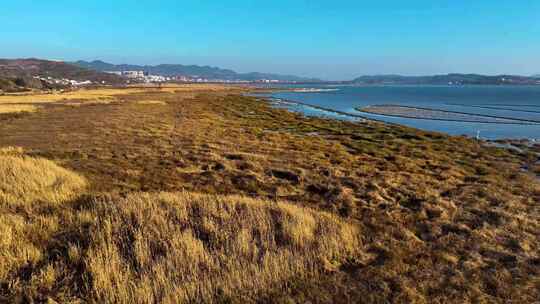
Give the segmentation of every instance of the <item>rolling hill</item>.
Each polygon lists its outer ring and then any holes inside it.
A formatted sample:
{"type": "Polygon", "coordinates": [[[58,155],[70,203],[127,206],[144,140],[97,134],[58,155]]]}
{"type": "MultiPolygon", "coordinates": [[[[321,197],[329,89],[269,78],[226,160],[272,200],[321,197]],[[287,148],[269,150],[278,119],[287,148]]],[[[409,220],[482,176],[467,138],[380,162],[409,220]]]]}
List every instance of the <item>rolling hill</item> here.
{"type": "Polygon", "coordinates": [[[50,77],[54,79],[65,79],[79,81],[90,81],[95,83],[108,84],[122,84],[126,81],[120,76],[83,68],[75,65],[59,61],[53,61],[37,59],[0,59],[0,79],[2,79],[0,89],[5,90],[14,89],[18,87],[33,88],[41,89],[46,83],[34,77],[46,78],[50,77]]]}
{"type": "Polygon", "coordinates": [[[72,63],[78,66],[84,68],[102,72],[109,71],[126,71],[131,70],[144,71],[154,75],[169,76],[181,76],[198,77],[210,79],[231,80],[253,81],[257,80],[266,79],[285,81],[308,82],[319,82],[322,80],[311,78],[301,77],[297,76],[255,72],[251,73],[238,73],[229,69],[223,69],[216,67],[192,65],[171,64],[149,65],[113,64],[98,60],[93,61],[79,61],[72,63]]]}

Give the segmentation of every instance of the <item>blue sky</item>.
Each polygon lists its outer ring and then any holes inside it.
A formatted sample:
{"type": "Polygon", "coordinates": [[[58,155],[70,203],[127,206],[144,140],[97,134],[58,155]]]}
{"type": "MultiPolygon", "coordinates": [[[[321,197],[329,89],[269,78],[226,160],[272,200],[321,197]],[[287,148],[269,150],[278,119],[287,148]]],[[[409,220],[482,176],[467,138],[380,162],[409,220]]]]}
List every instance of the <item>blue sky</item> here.
{"type": "Polygon", "coordinates": [[[3,1],[0,13],[0,57],[9,58],[33,57],[64,60],[99,59],[115,63],[130,63],[145,64],[172,63],[212,65],[244,72],[253,71],[287,73],[331,79],[349,79],[359,75],[393,73],[414,75],[457,72],[531,74],[540,73],[540,0],[472,0],[437,1],[433,0],[325,1],[320,0],[226,1],[134,1],[120,0],[68,1],[34,1],[3,1]]]}

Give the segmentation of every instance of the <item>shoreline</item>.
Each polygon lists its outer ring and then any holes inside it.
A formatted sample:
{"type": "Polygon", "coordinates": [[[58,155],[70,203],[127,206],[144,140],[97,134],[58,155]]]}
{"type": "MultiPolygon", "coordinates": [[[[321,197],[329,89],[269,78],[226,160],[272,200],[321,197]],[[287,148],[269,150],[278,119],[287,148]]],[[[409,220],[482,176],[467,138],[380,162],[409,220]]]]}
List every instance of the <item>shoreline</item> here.
{"type": "Polygon", "coordinates": [[[331,113],[362,119],[366,121],[370,121],[392,125],[401,125],[394,123],[385,121],[372,118],[359,114],[351,113],[343,111],[328,108],[309,104],[307,103],[281,98],[278,98],[269,96],[261,97],[271,102],[277,103],[281,103],[298,105],[308,107],[313,109],[325,111],[331,113]]]}
{"type": "MultiPolygon", "coordinates": [[[[528,172],[535,166],[540,163],[540,141],[531,138],[519,139],[504,138],[496,139],[480,139],[465,135],[453,135],[442,132],[437,132],[452,137],[464,137],[472,140],[476,140],[483,148],[498,148],[522,155],[529,154],[535,155],[537,159],[529,163],[523,164],[521,169],[528,172]]],[[[336,114],[346,116],[362,119],[364,121],[351,121],[354,122],[373,122],[393,126],[411,128],[422,131],[427,131],[422,129],[412,127],[396,123],[394,123],[368,118],[359,114],[349,113],[346,112],[313,105],[302,102],[294,101],[286,99],[273,97],[264,97],[263,99],[271,104],[274,103],[285,103],[303,106],[336,114]]],[[[316,116],[318,117],[333,120],[340,120],[332,117],[316,116]]],[[[540,179],[540,175],[534,172],[530,172],[538,179],[540,179]]],[[[296,111],[290,109],[286,109],[287,111],[296,112],[296,111]]],[[[437,131],[428,131],[429,132],[435,132],[437,131]]],[[[430,120],[427,117],[426,120],[430,120]]]]}
{"type": "MultiPolygon", "coordinates": [[[[524,153],[524,152],[534,148],[540,146],[540,141],[533,138],[515,138],[481,139],[476,139],[475,137],[466,135],[453,135],[442,132],[430,131],[444,134],[450,136],[462,136],[482,142],[487,147],[497,146],[500,148],[515,151],[519,153],[524,153]]],[[[269,96],[249,96],[252,97],[259,98],[271,103],[279,103],[296,105],[301,106],[349,117],[361,119],[365,121],[379,123],[394,126],[407,127],[424,131],[428,131],[421,129],[412,127],[397,123],[388,122],[383,120],[374,119],[360,114],[351,113],[313,105],[307,103],[269,96]]],[[[340,120],[332,117],[316,116],[328,119],[340,120]]],[[[520,125],[537,125],[535,124],[517,124],[507,123],[505,124],[520,125]]],[[[304,114],[304,113],[295,111],[290,109],[285,109],[289,111],[304,114]]],[[[531,152],[534,153],[540,158],[540,152],[531,152]]],[[[423,120],[438,120],[436,119],[432,119],[426,118],[423,120]]],[[[456,120],[455,122],[469,122],[467,121],[460,121],[456,120]]],[[[494,123],[487,122],[487,124],[499,124],[492,122],[494,123]]],[[[364,121],[358,120],[352,122],[362,122],[364,121]]],[[[375,114],[379,116],[384,114],[375,114]]],[[[387,117],[391,115],[383,115],[387,117]]],[[[540,151],[540,148],[537,148],[540,151]]]]}

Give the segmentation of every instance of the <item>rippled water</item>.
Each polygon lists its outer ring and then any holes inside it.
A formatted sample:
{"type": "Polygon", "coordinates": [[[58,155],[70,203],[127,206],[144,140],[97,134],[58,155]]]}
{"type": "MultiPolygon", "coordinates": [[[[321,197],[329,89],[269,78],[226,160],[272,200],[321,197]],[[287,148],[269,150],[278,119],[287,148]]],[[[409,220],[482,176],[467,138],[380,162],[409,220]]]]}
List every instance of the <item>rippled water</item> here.
{"type": "MultiPolygon", "coordinates": [[[[490,139],[513,138],[524,138],[540,140],[540,86],[355,86],[314,86],[306,88],[339,89],[334,91],[315,92],[311,91],[301,92],[279,92],[272,94],[272,97],[285,100],[296,101],[311,105],[352,113],[360,114],[370,118],[396,123],[427,130],[444,132],[449,134],[475,136],[480,132],[480,137],[490,139]],[[538,121],[538,125],[517,125],[447,121],[394,117],[357,112],[355,108],[383,104],[402,105],[467,113],[481,115],[486,115],[525,120],[538,121]]],[[[337,116],[334,114],[304,106],[282,104],[281,106],[310,115],[316,115],[337,116]]],[[[341,119],[355,119],[345,117],[341,115],[336,115],[341,119]]]]}

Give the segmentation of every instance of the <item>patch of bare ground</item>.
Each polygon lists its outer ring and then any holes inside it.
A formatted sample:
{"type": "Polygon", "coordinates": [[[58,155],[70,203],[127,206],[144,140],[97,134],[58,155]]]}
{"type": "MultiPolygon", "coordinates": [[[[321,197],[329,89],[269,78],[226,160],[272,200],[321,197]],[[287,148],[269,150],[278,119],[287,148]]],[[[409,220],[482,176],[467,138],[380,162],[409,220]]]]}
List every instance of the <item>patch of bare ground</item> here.
{"type": "MultiPolygon", "coordinates": [[[[0,294],[8,296],[28,290],[31,298],[103,300],[124,295],[103,287],[119,278],[128,278],[133,284],[123,290],[142,302],[150,302],[144,295],[155,295],[158,287],[177,285],[180,291],[184,286],[180,278],[159,275],[172,267],[188,273],[164,252],[163,248],[180,248],[189,242],[173,244],[162,236],[173,233],[181,239],[183,228],[198,231],[190,221],[181,221],[175,207],[157,203],[159,195],[133,196],[133,192],[195,192],[219,195],[210,197],[219,203],[221,195],[240,195],[255,198],[257,209],[270,210],[275,201],[286,201],[307,213],[327,214],[358,231],[358,256],[319,266],[318,270],[286,279],[264,280],[253,272],[251,277],[274,286],[270,288],[250,288],[234,293],[226,283],[227,272],[213,273],[223,288],[217,294],[233,302],[267,302],[466,303],[532,303],[540,297],[540,184],[534,176],[519,169],[531,156],[493,147],[485,147],[470,139],[369,122],[360,124],[306,117],[272,108],[265,102],[224,91],[195,92],[187,90],[142,90],[117,96],[113,103],[69,106],[70,100],[43,104],[39,112],[11,117],[0,125],[0,146],[21,146],[30,156],[50,159],[88,179],[87,196],[101,195],[102,199],[79,199],[74,202],[27,211],[8,209],[22,231],[44,230],[30,242],[41,253],[30,263],[9,272],[10,280],[0,282],[0,294]],[[92,275],[91,256],[111,257],[120,271],[113,273],[102,272],[102,281],[83,281],[92,275]],[[38,218],[54,217],[45,230],[38,218]],[[150,209],[164,216],[158,221],[152,220],[150,209]],[[139,248],[148,248],[145,255],[132,255],[139,248]],[[143,104],[150,99],[164,104],[143,104]],[[124,205],[131,200],[138,201],[132,207],[124,205]],[[156,278],[167,280],[145,284],[156,278]],[[133,229],[132,237],[123,229],[133,229]],[[103,220],[96,222],[96,211],[103,220]],[[92,248],[93,255],[83,254],[92,248]]],[[[205,237],[192,232],[202,243],[201,257],[228,248],[226,243],[213,243],[211,233],[205,237]]],[[[228,234],[231,223],[203,213],[193,218],[212,220],[228,234]]],[[[23,240],[30,232],[18,232],[11,238],[23,240]]],[[[237,227],[252,225],[249,217],[237,227]]],[[[201,273],[211,274],[213,268],[209,266],[201,273]]],[[[266,246],[254,241],[253,246],[266,246]]]]}

